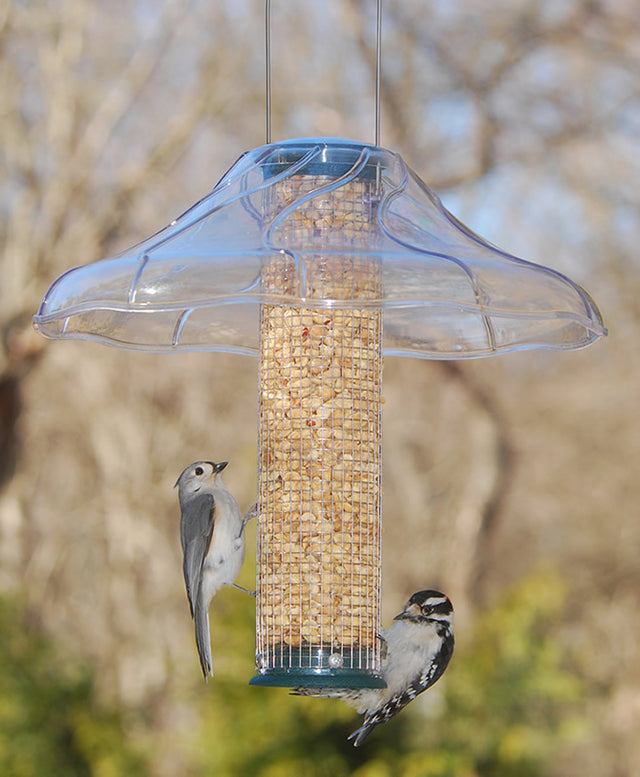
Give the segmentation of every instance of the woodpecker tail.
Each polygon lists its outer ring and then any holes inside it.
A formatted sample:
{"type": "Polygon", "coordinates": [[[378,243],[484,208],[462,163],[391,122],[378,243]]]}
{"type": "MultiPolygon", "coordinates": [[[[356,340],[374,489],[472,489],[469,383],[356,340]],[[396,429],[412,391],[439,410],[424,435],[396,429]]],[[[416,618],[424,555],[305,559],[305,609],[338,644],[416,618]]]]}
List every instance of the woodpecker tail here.
{"type": "Polygon", "coordinates": [[[366,718],[362,726],[351,734],[347,739],[347,741],[353,740],[353,747],[359,747],[379,722],[369,722],[366,718]]]}

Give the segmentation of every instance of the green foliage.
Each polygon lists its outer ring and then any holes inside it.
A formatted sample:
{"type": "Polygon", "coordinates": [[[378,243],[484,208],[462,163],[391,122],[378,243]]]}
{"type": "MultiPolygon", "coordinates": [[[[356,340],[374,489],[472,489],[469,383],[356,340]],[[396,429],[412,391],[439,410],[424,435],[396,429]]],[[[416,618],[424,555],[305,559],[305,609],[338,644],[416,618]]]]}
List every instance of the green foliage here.
{"type": "Polygon", "coordinates": [[[562,620],[566,587],[558,576],[544,572],[524,580],[489,613],[479,617],[470,645],[465,649],[447,686],[447,751],[457,751],[464,748],[476,774],[500,777],[532,777],[546,773],[545,764],[558,746],[579,734],[584,725],[579,712],[579,703],[585,692],[579,677],[569,671],[563,646],[553,633],[562,620]]]}
{"type": "Polygon", "coordinates": [[[63,661],[53,646],[28,620],[15,603],[0,599],[0,748],[0,774],[6,777],[119,777],[144,777],[148,774],[142,758],[128,742],[124,732],[124,721],[120,714],[103,710],[96,701],[89,669],[63,661]]]}
{"type": "MultiPolygon", "coordinates": [[[[220,777],[437,777],[542,777],[556,749],[584,733],[585,722],[578,711],[585,692],[580,680],[567,667],[566,652],[557,636],[563,617],[564,584],[557,576],[545,572],[524,580],[491,609],[478,615],[473,629],[460,635],[452,663],[443,681],[389,723],[376,729],[361,748],[354,749],[345,737],[360,724],[357,714],[341,702],[288,696],[285,689],[249,688],[253,653],[253,601],[230,589],[221,592],[212,604],[212,628],[215,678],[195,692],[202,723],[187,746],[193,758],[193,774],[220,777]]],[[[125,713],[105,710],[95,698],[90,672],[83,666],[67,663],[15,605],[0,601],[0,774],[13,777],[146,777],[150,774],[143,758],[127,738],[125,713]]],[[[193,654],[194,673],[198,664],[193,654]]]]}
{"type": "Polygon", "coordinates": [[[555,633],[563,617],[564,586],[556,574],[542,573],[522,581],[490,610],[479,614],[474,629],[459,639],[454,657],[444,680],[430,693],[439,701],[438,712],[424,713],[430,706],[425,695],[388,724],[377,728],[358,751],[344,738],[358,726],[358,715],[338,701],[291,697],[282,689],[248,688],[247,664],[253,629],[252,608],[224,606],[216,613],[221,646],[214,658],[217,673],[203,701],[202,726],[197,745],[198,773],[223,777],[343,777],[539,777],[547,772],[548,761],[557,748],[580,735],[585,725],[578,710],[584,691],[580,680],[567,669],[564,650],[555,633]],[[220,654],[237,656],[231,663],[220,654]]]}

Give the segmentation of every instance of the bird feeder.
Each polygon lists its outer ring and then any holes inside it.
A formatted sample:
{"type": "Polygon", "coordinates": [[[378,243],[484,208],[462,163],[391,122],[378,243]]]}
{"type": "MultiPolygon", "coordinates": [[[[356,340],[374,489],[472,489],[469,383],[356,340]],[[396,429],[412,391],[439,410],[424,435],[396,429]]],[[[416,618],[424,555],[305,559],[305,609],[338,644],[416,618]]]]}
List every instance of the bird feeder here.
{"type": "Polygon", "coordinates": [[[223,351],[259,357],[257,644],[257,684],[291,686],[381,687],[380,660],[381,496],[381,400],[383,355],[438,359],[478,358],[525,349],[567,350],[585,347],[606,333],[599,312],[588,294],[564,275],[499,251],[456,220],[398,154],[376,146],[329,137],[269,144],[242,155],[211,193],[150,239],[114,257],[66,272],[50,287],[35,318],[35,327],[48,338],[93,339],[116,347],[158,352],[223,351]]]}

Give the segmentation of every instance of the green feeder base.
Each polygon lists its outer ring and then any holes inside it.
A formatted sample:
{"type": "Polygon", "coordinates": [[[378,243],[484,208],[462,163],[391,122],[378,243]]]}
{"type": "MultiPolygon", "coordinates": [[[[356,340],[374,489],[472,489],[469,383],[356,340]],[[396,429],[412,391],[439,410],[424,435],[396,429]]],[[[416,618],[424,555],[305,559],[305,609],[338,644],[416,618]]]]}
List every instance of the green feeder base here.
{"type": "MultiPolygon", "coordinates": [[[[250,685],[270,687],[341,688],[385,688],[386,683],[379,673],[369,669],[362,669],[355,665],[358,660],[358,650],[350,650],[345,654],[325,647],[311,648],[289,648],[284,646],[276,652],[271,666],[261,669],[259,674],[250,680],[250,685]]],[[[258,665],[262,664],[259,656],[258,665]]]]}

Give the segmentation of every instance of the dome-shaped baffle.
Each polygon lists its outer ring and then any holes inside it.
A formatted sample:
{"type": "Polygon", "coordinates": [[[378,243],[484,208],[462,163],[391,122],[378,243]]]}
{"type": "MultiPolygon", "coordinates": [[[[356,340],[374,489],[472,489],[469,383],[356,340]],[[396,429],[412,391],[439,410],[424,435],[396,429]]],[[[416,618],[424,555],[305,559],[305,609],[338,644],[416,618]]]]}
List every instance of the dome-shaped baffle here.
{"type": "Polygon", "coordinates": [[[37,330],[51,338],[91,338],[119,347],[152,351],[203,350],[258,354],[259,303],[275,303],[298,307],[314,296],[314,306],[343,309],[363,307],[360,297],[320,298],[314,293],[319,264],[313,260],[321,253],[325,269],[331,266],[332,257],[374,258],[379,270],[376,294],[367,296],[366,306],[382,309],[384,326],[383,353],[443,359],[488,356],[497,352],[530,348],[573,349],[585,346],[606,333],[598,309],[583,289],[558,272],[512,257],[482,240],[454,218],[430,189],[410,170],[399,155],[384,149],[337,139],[302,139],[264,146],[243,155],[207,196],[160,232],[139,245],[112,258],[68,271],[50,287],[34,320],[37,330]],[[324,203],[341,198],[341,189],[355,182],[369,181],[361,190],[374,225],[355,238],[343,236],[344,215],[337,222],[324,203]],[[275,291],[263,278],[263,273],[279,255],[287,265],[287,289],[275,291]],[[295,231],[295,219],[312,199],[317,218],[311,230],[295,231]],[[317,181],[311,190],[295,188],[300,177],[317,181]],[[274,187],[286,196],[271,197],[274,187]]]}

